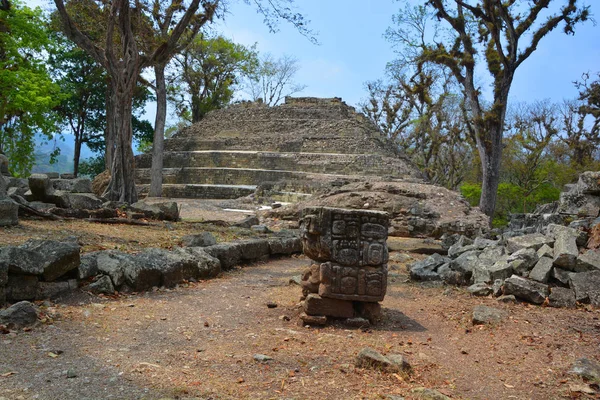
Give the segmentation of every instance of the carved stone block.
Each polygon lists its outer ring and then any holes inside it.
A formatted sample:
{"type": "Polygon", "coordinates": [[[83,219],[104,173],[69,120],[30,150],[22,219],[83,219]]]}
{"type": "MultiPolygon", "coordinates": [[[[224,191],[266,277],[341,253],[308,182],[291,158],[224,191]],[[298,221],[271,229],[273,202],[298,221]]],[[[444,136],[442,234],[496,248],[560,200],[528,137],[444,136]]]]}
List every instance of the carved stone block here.
{"type": "Polygon", "coordinates": [[[352,301],[375,302],[383,300],[387,286],[387,273],[388,251],[386,243],[389,221],[387,213],[377,211],[351,210],[322,207],[313,207],[302,210],[301,229],[304,253],[313,260],[321,262],[320,266],[313,265],[303,276],[303,287],[307,293],[314,293],[317,286],[319,295],[324,298],[352,301]]]}
{"type": "Polygon", "coordinates": [[[304,307],[306,314],[315,316],[328,316],[336,318],[352,318],[354,315],[353,303],[349,301],[340,300],[328,298],[324,298],[315,294],[309,294],[304,303],[304,307]]]}

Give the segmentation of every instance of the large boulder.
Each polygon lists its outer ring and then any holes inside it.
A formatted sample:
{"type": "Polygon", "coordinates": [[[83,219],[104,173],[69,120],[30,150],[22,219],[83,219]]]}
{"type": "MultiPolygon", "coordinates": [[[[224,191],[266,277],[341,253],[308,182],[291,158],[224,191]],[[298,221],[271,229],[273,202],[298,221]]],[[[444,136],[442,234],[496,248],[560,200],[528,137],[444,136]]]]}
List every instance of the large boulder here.
{"type": "Polygon", "coordinates": [[[215,237],[209,232],[202,232],[202,233],[183,236],[181,240],[182,242],[182,246],[187,247],[205,247],[215,245],[217,242],[215,237]]]}
{"type": "Polygon", "coordinates": [[[136,254],[133,258],[134,262],[125,269],[125,277],[128,285],[133,289],[138,291],[148,289],[154,286],[174,287],[175,285],[191,278],[197,278],[199,274],[198,263],[192,255],[184,252],[173,252],[161,249],[148,249],[136,254]]]}
{"type": "Polygon", "coordinates": [[[29,254],[34,253],[38,255],[37,260],[41,260],[41,274],[44,280],[48,282],[53,281],[74,269],[78,268],[80,261],[80,247],[78,243],[69,241],[63,242],[48,240],[30,240],[19,247],[24,250],[29,254]]]}
{"type": "Polygon", "coordinates": [[[271,255],[289,255],[302,252],[302,240],[298,237],[283,237],[279,238],[272,238],[268,239],[269,247],[269,251],[271,255]]]}
{"type": "Polygon", "coordinates": [[[98,252],[94,255],[96,259],[96,265],[98,272],[102,273],[110,277],[114,287],[117,288],[121,286],[125,281],[125,269],[129,268],[133,263],[133,256],[123,252],[112,250],[102,251],[98,252]]]}
{"type": "Polygon", "coordinates": [[[600,195],[600,171],[587,171],[580,174],[577,186],[578,189],[581,193],[595,195],[600,195]]]}
{"type": "Polygon", "coordinates": [[[179,210],[178,206],[176,202],[166,202],[150,204],[142,201],[139,202],[135,203],[130,206],[131,211],[138,212],[144,214],[147,218],[154,219],[173,221],[179,221],[179,210]]]}
{"type": "Polygon", "coordinates": [[[549,289],[547,285],[534,281],[526,279],[516,275],[514,275],[504,281],[504,295],[513,295],[518,298],[528,301],[535,304],[542,304],[549,295],[549,289]]]}
{"type": "Polygon", "coordinates": [[[203,248],[205,249],[203,250],[213,257],[217,258],[220,261],[222,270],[227,271],[240,264],[242,258],[241,247],[239,243],[232,242],[234,243],[227,243],[219,244],[203,248]]]}
{"type": "Polygon", "coordinates": [[[92,193],[92,181],[88,178],[62,179],[58,179],[52,180],[52,185],[55,190],[67,191],[73,193],[92,193]]]}
{"type": "Polygon", "coordinates": [[[544,245],[551,245],[554,243],[554,239],[539,233],[534,233],[521,236],[518,236],[507,239],[506,244],[507,252],[511,254],[519,250],[524,249],[531,248],[536,251],[544,245]]]}
{"type": "Polygon", "coordinates": [[[575,270],[579,253],[578,248],[576,243],[577,239],[577,232],[574,228],[569,231],[565,230],[560,230],[555,232],[554,255],[554,264],[562,268],[570,270],[575,270]]]}
{"type": "Polygon", "coordinates": [[[0,324],[6,325],[10,327],[19,328],[30,326],[36,323],[38,319],[38,311],[34,305],[27,301],[21,301],[4,310],[0,310],[0,324]]]}
{"type": "Polygon", "coordinates": [[[600,306],[600,270],[570,274],[569,285],[574,290],[576,299],[578,302],[589,303],[596,306],[600,306]]]}
{"type": "Polygon", "coordinates": [[[80,209],[87,210],[93,210],[100,209],[105,201],[106,200],[91,193],[73,193],[60,191],[56,191],[53,197],[55,204],[62,208],[80,209]]]}
{"type": "Polygon", "coordinates": [[[205,279],[215,277],[220,274],[221,270],[221,263],[218,258],[212,256],[206,252],[205,252],[203,247],[186,247],[188,248],[177,249],[174,251],[178,252],[182,252],[186,253],[192,257],[197,263],[198,271],[196,277],[200,279],[205,279]]]}
{"type": "Polygon", "coordinates": [[[415,280],[424,281],[434,281],[443,279],[437,271],[439,267],[449,262],[449,259],[436,253],[430,256],[423,260],[413,263],[410,268],[410,275],[411,279],[415,280]]]}

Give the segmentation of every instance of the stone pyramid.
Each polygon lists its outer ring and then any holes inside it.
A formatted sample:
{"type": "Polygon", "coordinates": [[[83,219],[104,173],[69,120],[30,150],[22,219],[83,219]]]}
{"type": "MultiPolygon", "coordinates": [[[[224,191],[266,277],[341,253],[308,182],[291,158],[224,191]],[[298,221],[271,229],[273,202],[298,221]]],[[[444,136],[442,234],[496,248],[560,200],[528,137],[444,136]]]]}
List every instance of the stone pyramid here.
{"type": "MultiPolygon", "coordinates": [[[[313,193],[320,188],[339,182],[348,183],[370,177],[375,180],[392,179],[421,179],[421,173],[368,119],[338,98],[287,98],[281,106],[271,107],[258,103],[242,103],[209,113],[202,121],[184,129],[165,142],[163,180],[163,197],[224,199],[241,197],[253,193],[261,185],[269,187],[284,200],[298,200],[313,193]]],[[[141,193],[147,192],[150,180],[151,154],[136,156],[136,178],[141,193]]]]}

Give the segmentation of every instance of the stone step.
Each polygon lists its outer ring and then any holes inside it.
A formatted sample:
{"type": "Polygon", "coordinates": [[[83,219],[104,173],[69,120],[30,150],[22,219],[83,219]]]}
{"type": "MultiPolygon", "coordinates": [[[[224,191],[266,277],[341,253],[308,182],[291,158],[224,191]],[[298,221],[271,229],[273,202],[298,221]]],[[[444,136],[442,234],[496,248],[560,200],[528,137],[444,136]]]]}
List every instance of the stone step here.
{"type": "MultiPolygon", "coordinates": [[[[165,152],[163,162],[164,168],[197,168],[201,167],[210,168],[242,168],[266,170],[299,171],[314,173],[353,175],[360,174],[364,175],[387,176],[395,178],[402,178],[409,174],[404,161],[376,154],[346,154],[324,153],[287,153],[241,150],[204,150],[202,151],[187,151],[165,152]]],[[[151,154],[144,154],[136,157],[136,167],[142,169],[151,168],[151,154]]]]}
{"type": "MultiPolygon", "coordinates": [[[[255,192],[257,186],[247,185],[225,185],[203,184],[163,184],[162,196],[170,198],[186,198],[209,199],[233,199],[247,196],[255,192]]],[[[147,194],[149,190],[149,184],[137,184],[138,193],[143,196],[147,194]]]]}
{"type": "MultiPolygon", "coordinates": [[[[163,184],[192,184],[196,185],[200,184],[219,185],[258,185],[265,182],[273,182],[284,181],[288,182],[299,181],[322,181],[329,182],[341,179],[351,181],[357,181],[361,179],[361,176],[356,176],[336,174],[321,174],[293,171],[240,168],[209,168],[197,167],[193,168],[163,168],[163,184]]],[[[150,184],[150,169],[139,168],[135,170],[136,178],[137,184],[150,184]]]]}

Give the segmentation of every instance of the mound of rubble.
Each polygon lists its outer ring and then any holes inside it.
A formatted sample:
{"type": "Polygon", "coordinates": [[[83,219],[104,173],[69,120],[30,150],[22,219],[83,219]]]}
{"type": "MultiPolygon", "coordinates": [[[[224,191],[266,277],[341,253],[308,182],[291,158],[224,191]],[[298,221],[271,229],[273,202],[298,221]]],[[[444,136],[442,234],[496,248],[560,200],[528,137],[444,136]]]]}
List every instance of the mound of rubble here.
{"type": "Polygon", "coordinates": [[[574,307],[578,303],[587,303],[600,307],[600,217],[600,172],[584,172],[576,185],[569,185],[567,192],[562,193],[558,202],[540,207],[540,213],[514,215],[508,230],[497,240],[480,237],[473,240],[463,236],[446,236],[445,241],[448,255],[435,254],[410,266],[411,279],[419,281],[441,281],[456,285],[469,285],[468,290],[474,295],[502,297],[502,300],[518,299],[536,304],[545,304],[556,307],[574,307]]]}
{"type": "Polygon", "coordinates": [[[390,218],[389,236],[405,237],[440,237],[445,234],[456,234],[472,237],[479,235],[488,230],[488,218],[477,208],[473,208],[458,193],[439,186],[415,182],[403,181],[384,182],[371,181],[367,182],[349,183],[332,188],[324,194],[314,196],[306,201],[285,207],[275,209],[266,213],[266,217],[290,220],[297,220],[300,216],[301,210],[307,207],[335,207],[360,210],[376,210],[388,212],[390,218]]]}

